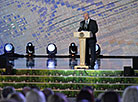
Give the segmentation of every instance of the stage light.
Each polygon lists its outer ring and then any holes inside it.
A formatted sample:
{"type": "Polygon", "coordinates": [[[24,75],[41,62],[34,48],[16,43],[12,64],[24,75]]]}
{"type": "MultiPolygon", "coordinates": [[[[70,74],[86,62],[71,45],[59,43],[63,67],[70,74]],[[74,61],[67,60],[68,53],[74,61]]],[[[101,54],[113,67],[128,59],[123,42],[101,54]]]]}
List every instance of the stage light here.
{"type": "Polygon", "coordinates": [[[47,49],[46,47],[47,53],[50,57],[51,56],[55,56],[55,55],[57,52],[57,48],[55,44],[51,43],[49,45],[48,43],[47,49]]]}
{"type": "Polygon", "coordinates": [[[100,55],[101,51],[101,49],[99,45],[100,44],[96,44],[96,54],[97,56],[100,55]]]}
{"type": "Polygon", "coordinates": [[[69,47],[69,53],[72,57],[76,55],[78,53],[76,44],[73,42],[72,42],[69,47]]]}
{"type": "Polygon", "coordinates": [[[132,68],[130,67],[132,66],[124,66],[124,76],[134,76],[134,69],[132,68]]]}
{"type": "Polygon", "coordinates": [[[4,49],[4,53],[7,54],[14,54],[14,48],[13,44],[9,43],[7,43],[6,45],[5,43],[4,49]]]}
{"type": "Polygon", "coordinates": [[[26,52],[28,55],[29,56],[33,56],[35,52],[33,44],[30,42],[29,42],[26,47],[26,52]]]}

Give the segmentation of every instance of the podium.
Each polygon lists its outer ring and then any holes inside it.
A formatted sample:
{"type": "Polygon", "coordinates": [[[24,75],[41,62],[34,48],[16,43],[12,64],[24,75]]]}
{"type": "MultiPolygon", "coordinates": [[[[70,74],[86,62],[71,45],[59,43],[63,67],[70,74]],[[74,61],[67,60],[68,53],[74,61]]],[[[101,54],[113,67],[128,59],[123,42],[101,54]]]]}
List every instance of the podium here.
{"type": "Polygon", "coordinates": [[[88,38],[93,37],[91,32],[87,31],[82,31],[80,32],[74,32],[74,37],[75,37],[79,38],[80,52],[80,65],[78,66],[74,66],[74,69],[88,69],[89,67],[90,66],[86,66],[85,63],[86,49],[86,38],[88,38]]]}

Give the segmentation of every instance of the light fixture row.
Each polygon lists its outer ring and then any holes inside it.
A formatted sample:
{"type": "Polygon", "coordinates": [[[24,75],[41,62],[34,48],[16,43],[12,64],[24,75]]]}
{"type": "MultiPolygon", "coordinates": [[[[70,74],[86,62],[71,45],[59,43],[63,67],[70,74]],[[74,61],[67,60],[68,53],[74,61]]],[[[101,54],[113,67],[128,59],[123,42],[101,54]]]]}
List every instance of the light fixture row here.
{"type": "MultiPolygon", "coordinates": [[[[49,56],[54,57],[57,53],[57,48],[55,44],[53,43],[49,43],[47,47],[46,48],[47,53],[49,56]]],[[[4,47],[4,54],[11,55],[9,54],[14,54],[14,47],[12,43],[6,43],[4,47]]],[[[33,56],[35,53],[35,46],[31,43],[33,42],[29,42],[28,44],[27,42],[26,51],[27,55],[29,56],[33,56]]],[[[69,53],[73,58],[76,54],[77,56],[78,50],[78,48],[74,42],[72,42],[69,47],[69,53]]],[[[97,43],[96,45],[96,55],[100,55],[101,50],[99,45],[97,43]]]]}

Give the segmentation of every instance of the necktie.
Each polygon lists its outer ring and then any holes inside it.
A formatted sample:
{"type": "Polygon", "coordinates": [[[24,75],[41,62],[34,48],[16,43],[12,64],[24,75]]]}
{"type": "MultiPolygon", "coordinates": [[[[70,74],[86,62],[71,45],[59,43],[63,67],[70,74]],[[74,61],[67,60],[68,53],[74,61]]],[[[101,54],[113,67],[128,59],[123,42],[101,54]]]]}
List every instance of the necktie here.
{"type": "Polygon", "coordinates": [[[88,27],[88,20],[86,20],[84,26],[85,29],[89,28],[88,27]]]}

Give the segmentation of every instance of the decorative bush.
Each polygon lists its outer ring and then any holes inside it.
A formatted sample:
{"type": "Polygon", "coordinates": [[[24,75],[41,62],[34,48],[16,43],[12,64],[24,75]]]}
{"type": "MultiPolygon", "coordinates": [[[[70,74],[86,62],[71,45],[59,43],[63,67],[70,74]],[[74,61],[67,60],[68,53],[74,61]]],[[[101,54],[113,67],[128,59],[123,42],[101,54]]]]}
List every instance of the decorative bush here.
{"type": "MultiPolygon", "coordinates": [[[[13,71],[15,75],[1,75],[0,78],[0,87],[11,86],[15,87],[17,89],[15,90],[21,91],[23,87],[27,86],[31,86],[30,87],[35,85],[39,87],[41,90],[47,87],[47,88],[51,88],[56,92],[61,92],[65,94],[69,97],[76,97],[76,96],[80,90],[82,88],[85,86],[91,86],[93,87],[95,92],[94,93],[96,97],[99,93],[104,92],[107,90],[114,90],[119,93],[122,94],[123,90],[127,87],[133,85],[137,85],[138,83],[138,77],[124,77],[123,75],[123,71],[111,71],[93,70],[39,70],[25,69],[19,70],[21,69],[14,69],[13,71]]],[[[5,69],[1,69],[0,72],[1,74],[5,72],[5,69]]],[[[137,75],[138,71],[135,71],[135,75],[136,73],[137,75]]]]}

